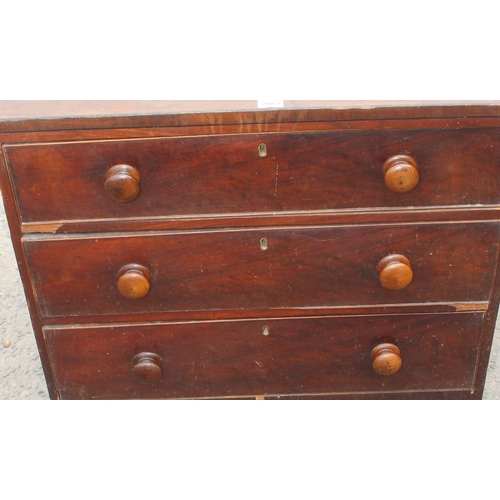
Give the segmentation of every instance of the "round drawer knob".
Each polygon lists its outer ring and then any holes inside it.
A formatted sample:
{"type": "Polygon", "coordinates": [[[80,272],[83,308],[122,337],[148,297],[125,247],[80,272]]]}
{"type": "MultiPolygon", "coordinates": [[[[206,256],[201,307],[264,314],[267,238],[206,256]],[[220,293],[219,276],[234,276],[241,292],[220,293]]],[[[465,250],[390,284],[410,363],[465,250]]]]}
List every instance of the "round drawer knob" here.
{"type": "Polygon", "coordinates": [[[120,269],[117,285],[119,292],[125,297],[133,299],[141,298],[147,295],[150,289],[150,284],[151,276],[149,270],[143,266],[136,264],[129,264],[120,269]]]}
{"type": "Polygon", "coordinates": [[[380,282],[383,287],[392,290],[398,290],[406,288],[412,281],[413,277],[413,272],[410,266],[410,263],[408,259],[402,255],[394,254],[386,257],[381,260],[378,266],[378,269],[380,278],[380,282]]]}
{"type": "Polygon", "coordinates": [[[135,356],[132,361],[133,366],[132,371],[133,377],[138,381],[142,383],[154,383],[161,379],[162,375],[162,360],[158,354],[145,352],[144,353],[140,353],[135,356]]]}
{"type": "Polygon", "coordinates": [[[403,155],[398,155],[392,157],[386,161],[383,167],[383,171],[386,185],[390,191],[398,193],[406,193],[414,189],[418,185],[420,176],[415,160],[409,156],[403,155]]]}
{"type": "Polygon", "coordinates": [[[116,165],[107,170],[106,179],[104,187],[106,193],[109,198],[120,203],[127,203],[136,199],[140,193],[140,174],[134,167],[127,165],[116,165]]]}
{"type": "Polygon", "coordinates": [[[400,351],[397,346],[387,343],[381,344],[374,348],[371,354],[373,362],[372,366],[375,372],[381,375],[391,375],[399,371],[402,365],[402,360],[400,356],[400,351]]]}

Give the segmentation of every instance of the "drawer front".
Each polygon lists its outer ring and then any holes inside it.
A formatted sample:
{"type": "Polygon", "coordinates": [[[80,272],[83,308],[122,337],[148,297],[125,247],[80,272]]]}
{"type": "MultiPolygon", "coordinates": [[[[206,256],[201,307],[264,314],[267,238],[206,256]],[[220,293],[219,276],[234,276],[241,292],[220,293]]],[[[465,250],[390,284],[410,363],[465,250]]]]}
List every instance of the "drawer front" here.
{"type": "Polygon", "coordinates": [[[221,231],[81,237],[40,240],[36,238],[26,240],[24,244],[42,317],[95,316],[134,314],[147,318],[147,314],[183,311],[260,310],[355,305],[482,301],[489,301],[498,247],[498,225],[491,224],[341,227],[327,228],[221,231]],[[382,287],[380,264],[385,257],[400,253],[409,265],[396,263],[402,270],[403,280],[408,267],[414,278],[399,290],[382,287]],[[129,278],[144,296],[125,295],[118,288],[129,278]]]}
{"type": "Polygon", "coordinates": [[[97,219],[192,216],[226,214],[337,210],[354,208],[443,206],[479,204],[498,204],[500,200],[500,134],[497,129],[450,130],[349,131],[341,132],[235,135],[6,146],[6,152],[23,222],[92,220],[97,219]],[[383,171],[384,162],[396,155],[410,155],[415,161],[421,179],[416,188],[404,194],[392,192],[386,187],[383,171]],[[105,184],[117,197],[138,197],[126,202],[115,201],[105,193],[105,184]],[[109,172],[111,167],[125,164],[137,171],[109,172]],[[266,144],[265,157],[259,155],[259,144],[266,144]]]}
{"type": "Polygon", "coordinates": [[[64,399],[93,398],[169,398],[230,397],[260,395],[365,392],[376,392],[468,389],[472,387],[480,336],[483,313],[455,313],[451,314],[348,317],[337,318],[239,321],[57,329],[45,328],[44,332],[59,391],[64,399]],[[399,371],[387,376],[376,373],[373,368],[372,350],[385,342],[398,348],[402,364],[399,371]]]}

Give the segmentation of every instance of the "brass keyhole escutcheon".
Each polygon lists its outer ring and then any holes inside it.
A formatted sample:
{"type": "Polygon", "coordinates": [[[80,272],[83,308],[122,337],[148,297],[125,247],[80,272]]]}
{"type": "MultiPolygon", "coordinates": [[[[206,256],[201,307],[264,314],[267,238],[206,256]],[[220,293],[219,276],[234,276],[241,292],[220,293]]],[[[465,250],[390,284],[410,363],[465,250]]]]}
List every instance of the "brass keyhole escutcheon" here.
{"type": "Polygon", "coordinates": [[[261,143],[258,147],[258,152],[260,157],[266,157],[267,155],[267,149],[265,144],[263,143],[261,143]]]}
{"type": "Polygon", "coordinates": [[[268,249],[268,243],[267,238],[262,238],[260,241],[260,249],[264,251],[268,249]]]}
{"type": "Polygon", "coordinates": [[[268,336],[270,332],[269,333],[269,328],[266,324],[264,327],[263,325],[262,333],[264,336],[268,336]]]}

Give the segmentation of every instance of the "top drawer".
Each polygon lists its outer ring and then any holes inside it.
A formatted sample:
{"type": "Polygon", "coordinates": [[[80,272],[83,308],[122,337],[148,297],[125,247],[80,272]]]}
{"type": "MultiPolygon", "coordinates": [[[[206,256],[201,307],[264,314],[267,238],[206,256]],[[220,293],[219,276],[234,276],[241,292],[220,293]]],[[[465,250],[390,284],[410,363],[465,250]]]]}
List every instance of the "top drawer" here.
{"type": "MultiPolygon", "coordinates": [[[[315,211],[361,208],[384,208],[499,204],[500,200],[499,170],[500,164],[500,134],[498,129],[489,129],[366,131],[229,135],[18,145],[4,146],[23,222],[94,220],[123,218],[196,216],[225,214],[315,211]],[[386,186],[383,168],[387,160],[398,155],[407,155],[415,161],[419,177],[418,186],[406,193],[391,192],[386,186]],[[115,165],[127,165],[136,170],[109,171],[115,165]],[[115,201],[106,194],[106,185],[109,195],[122,201],[115,201]]],[[[397,186],[399,177],[409,175],[404,166],[391,171],[397,186]]]]}

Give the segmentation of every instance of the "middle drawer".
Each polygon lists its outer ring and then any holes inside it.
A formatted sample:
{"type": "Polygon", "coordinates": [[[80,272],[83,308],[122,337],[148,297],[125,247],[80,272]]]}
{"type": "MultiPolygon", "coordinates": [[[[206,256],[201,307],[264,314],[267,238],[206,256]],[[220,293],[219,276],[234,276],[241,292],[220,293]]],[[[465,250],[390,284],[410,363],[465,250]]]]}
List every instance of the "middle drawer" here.
{"type": "Polygon", "coordinates": [[[24,244],[42,317],[98,317],[134,314],[146,319],[148,314],[168,312],[265,310],[293,308],[324,308],[348,305],[367,305],[446,302],[489,301],[498,246],[499,225],[491,223],[427,225],[301,228],[238,230],[162,233],[136,233],[128,235],[90,235],[67,238],[27,237],[24,244]]]}

